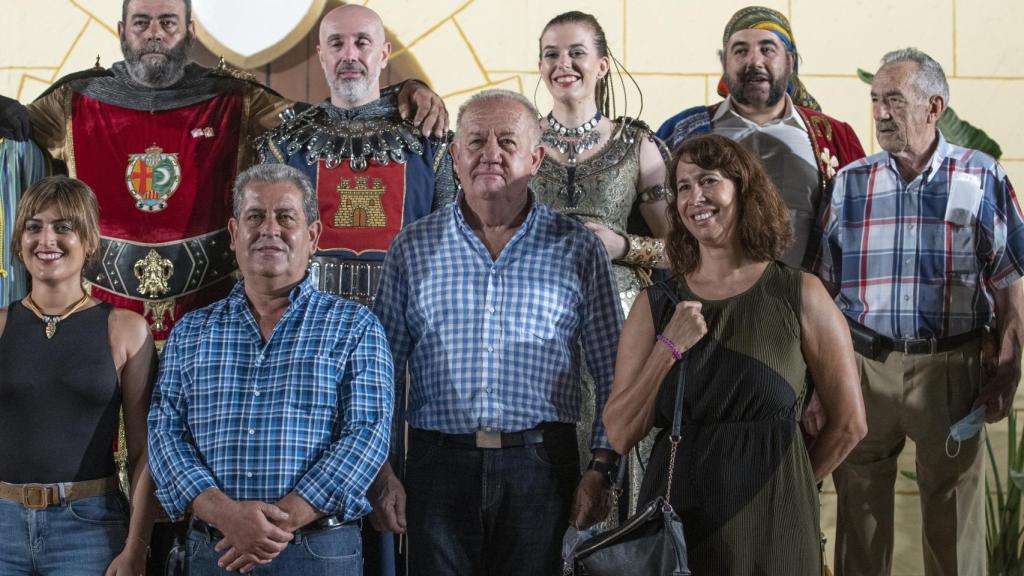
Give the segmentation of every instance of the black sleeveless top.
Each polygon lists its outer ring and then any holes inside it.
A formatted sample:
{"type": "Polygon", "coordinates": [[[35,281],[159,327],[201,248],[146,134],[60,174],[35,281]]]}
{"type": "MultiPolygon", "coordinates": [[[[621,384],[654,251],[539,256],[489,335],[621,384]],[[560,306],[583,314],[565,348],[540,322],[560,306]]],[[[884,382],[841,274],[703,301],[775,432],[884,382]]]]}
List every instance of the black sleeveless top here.
{"type": "Polygon", "coordinates": [[[0,481],[11,483],[50,483],[88,480],[116,475],[112,449],[118,430],[118,413],[121,401],[120,389],[108,337],[108,317],[112,306],[104,303],[73,314],[60,322],[52,339],[45,337],[45,323],[18,301],[9,306],[5,329],[0,339],[0,481]]]}
{"type": "Polygon", "coordinates": [[[667,429],[671,427],[680,369],[686,369],[682,434],[673,473],[671,504],[682,519],[692,572],[699,575],[732,576],[766,575],[821,576],[819,505],[811,464],[796,421],[806,388],[806,367],[801,349],[802,273],[781,263],[769,263],[759,280],[747,291],[722,300],[704,300],[691,291],[683,278],[676,276],[647,290],[656,331],[660,333],[669,322],[679,300],[700,301],[709,333],[694,346],[686,362],[675,364],[663,381],[656,400],[655,426],[662,428],[653,449],[639,497],[642,504],[666,492],[671,449],[667,429]]]}

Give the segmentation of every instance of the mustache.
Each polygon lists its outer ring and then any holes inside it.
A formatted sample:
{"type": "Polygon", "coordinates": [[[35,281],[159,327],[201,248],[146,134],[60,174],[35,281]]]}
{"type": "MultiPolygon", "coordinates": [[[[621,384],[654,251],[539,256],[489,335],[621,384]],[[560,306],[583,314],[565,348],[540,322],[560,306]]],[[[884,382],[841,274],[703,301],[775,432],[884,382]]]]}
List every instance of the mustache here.
{"type": "Polygon", "coordinates": [[[895,122],[891,120],[887,120],[883,121],[879,121],[875,124],[878,130],[895,130],[897,127],[895,122]]]}
{"type": "Polygon", "coordinates": [[[741,75],[741,80],[745,82],[764,81],[773,82],[774,80],[773,76],[769,71],[747,70],[741,75]]]}
{"type": "Polygon", "coordinates": [[[139,55],[156,54],[169,55],[171,51],[164,48],[162,44],[157,40],[150,40],[138,51],[139,55]]]}
{"type": "Polygon", "coordinates": [[[359,72],[365,75],[368,71],[367,68],[358,62],[340,62],[335,68],[335,74],[339,75],[346,72],[359,72]]]}
{"type": "Polygon", "coordinates": [[[253,250],[271,249],[283,251],[287,251],[287,246],[284,242],[273,240],[261,240],[252,244],[250,248],[253,250]]]}

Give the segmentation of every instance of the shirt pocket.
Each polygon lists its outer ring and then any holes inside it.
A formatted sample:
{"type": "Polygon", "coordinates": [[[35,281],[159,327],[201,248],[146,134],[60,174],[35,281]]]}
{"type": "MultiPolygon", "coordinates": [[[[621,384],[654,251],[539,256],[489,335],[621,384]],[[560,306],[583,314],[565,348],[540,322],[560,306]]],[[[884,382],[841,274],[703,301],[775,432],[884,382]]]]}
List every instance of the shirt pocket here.
{"type": "Polygon", "coordinates": [[[562,325],[570,321],[569,317],[575,313],[575,305],[571,296],[563,290],[551,285],[548,290],[527,290],[528,294],[514,316],[516,320],[516,331],[519,335],[527,340],[538,341],[549,341],[557,338],[562,325]]]}
{"type": "Polygon", "coordinates": [[[959,225],[946,221],[946,248],[945,253],[947,274],[965,281],[973,281],[978,272],[977,241],[975,225],[959,225]]]}
{"type": "Polygon", "coordinates": [[[317,355],[306,358],[293,360],[285,378],[285,398],[290,408],[306,414],[332,418],[338,407],[338,391],[337,387],[341,371],[335,358],[317,355]]]}

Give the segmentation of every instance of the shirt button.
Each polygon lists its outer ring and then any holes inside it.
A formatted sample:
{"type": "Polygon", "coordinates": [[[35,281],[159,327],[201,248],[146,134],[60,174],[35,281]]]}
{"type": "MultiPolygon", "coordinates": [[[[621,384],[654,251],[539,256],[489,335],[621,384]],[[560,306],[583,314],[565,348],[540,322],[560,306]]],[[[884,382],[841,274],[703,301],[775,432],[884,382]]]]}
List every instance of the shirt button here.
{"type": "Polygon", "coordinates": [[[490,270],[490,273],[493,275],[497,274],[497,269],[492,267],[490,270]]]}
{"type": "Polygon", "coordinates": [[[908,295],[904,295],[903,299],[905,300],[903,301],[908,301],[910,300],[910,296],[908,295]]]}
{"type": "Polygon", "coordinates": [[[905,259],[905,263],[909,265],[911,263],[911,259],[910,258],[906,258],[908,259],[905,259]]]}
{"type": "Polygon", "coordinates": [[[489,346],[486,349],[488,353],[492,353],[493,351],[493,347],[489,346]]]}
{"type": "Polygon", "coordinates": [[[247,477],[245,478],[252,478],[253,474],[250,472],[246,472],[245,476],[247,477]]]}
{"type": "Polygon", "coordinates": [[[249,429],[248,432],[249,435],[253,435],[255,434],[255,430],[253,429],[249,429]]]}
{"type": "Polygon", "coordinates": [[[908,227],[911,231],[912,230],[915,228],[915,225],[913,224],[909,224],[908,227]]]}
{"type": "Polygon", "coordinates": [[[489,314],[493,314],[495,312],[495,308],[493,307],[489,307],[488,306],[487,311],[489,314]]]}
{"type": "Polygon", "coordinates": [[[492,393],[492,389],[491,387],[487,387],[485,390],[488,394],[492,393]]]}

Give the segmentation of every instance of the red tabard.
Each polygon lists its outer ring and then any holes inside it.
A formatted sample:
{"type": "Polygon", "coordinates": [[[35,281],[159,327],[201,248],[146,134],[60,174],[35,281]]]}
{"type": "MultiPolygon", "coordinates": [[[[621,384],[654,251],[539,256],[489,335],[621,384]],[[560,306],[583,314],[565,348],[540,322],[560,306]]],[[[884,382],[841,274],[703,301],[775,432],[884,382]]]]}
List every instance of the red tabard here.
{"type": "MultiPolygon", "coordinates": [[[[84,181],[93,189],[99,201],[101,236],[145,244],[175,243],[225,228],[231,212],[231,188],[238,169],[244,100],[242,94],[233,91],[193,105],[166,111],[151,112],[132,110],[104,103],[79,94],[73,94],[71,105],[71,127],[68,146],[68,164],[71,175],[84,181]]],[[[226,275],[220,281],[199,290],[175,298],[173,310],[164,318],[165,330],[153,329],[156,340],[164,339],[174,321],[187,312],[224,296],[231,287],[230,276],[226,275]]],[[[155,320],[143,297],[133,294],[126,297],[93,286],[93,296],[146,315],[152,326],[155,320]]]]}
{"type": "Polygon", "coordinates": [[[327,168],[322,159],[317,167],[317,194],[323,229],[319,245],[322,251],[345,250],[357,256],[369,253],[385,253],[402,227],[404,216],[406,188],[406,166],[395,161],[383,166],[370,162],[366,170],[362,172],[353,172],[347,159],[335,168],[327,168]]]}

